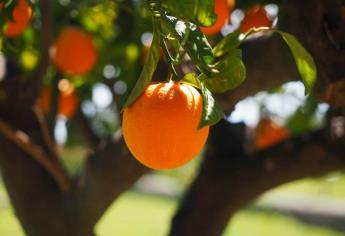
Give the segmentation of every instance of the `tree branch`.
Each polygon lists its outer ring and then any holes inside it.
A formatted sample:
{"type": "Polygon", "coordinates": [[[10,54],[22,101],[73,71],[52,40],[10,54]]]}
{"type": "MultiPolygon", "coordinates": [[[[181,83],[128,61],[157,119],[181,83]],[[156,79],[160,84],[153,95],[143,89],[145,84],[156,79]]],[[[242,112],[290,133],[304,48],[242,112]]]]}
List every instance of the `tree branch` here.
{"type": "MultiPolygon", "coordinates": [[[[314,92],[317,97],[324,101],[337,106],[345,106],[344,91],[345,93],[345,23],[341,18],[341,8],[340,1],[334,0],[307,0],[305,1],[293,0],[291,1],[280,1],[283,3],[279,7],[279,16],[278,25],[279,29],[291,33],[296,36],[312,55],[316,63],[318,71],[317,83],[314,92]]],[[[295,63],[288,48],[282,40],[274,34],[272,37],[263,37],[259,39],[246,42],[243,46],[243,59],[247,69],[247,79],[241,86],[224,94],[218,95],[218,99],[227,114],[233,110],[235,104],[242,99],[261,91],[273,89],[286,82],[297,80],[301,77],[297,72],[295,63]]]]}
{"type": "Polygon", "coordinates": [[[274,89],[287,82],[295,80],[299,78],[295,63],[288,48],[282,39],[277,35],[270,35],[272,36],[263,37],[258,39],[245,42],[242,48],[243,60],[247,69],[247,78],[239,87],[222,94],[217,94],[217,98],[225,112],[228,114],[232,112],[236,103],[248,96],[252,96],[261,91],[274,89]]]}
{"type": "Polygon", "coordinates": [[[85,168],[78,179],[78,188],[75,194],[78,200],[83,224],[90,225],[94,225],[109,206],[121,193],[127,189],[140,177],[149,170],[135,160],[130,154],[125,145],[123,140],[117,141],[119,142],[110,141],[106,144],[100,145],[99,149],[91,156],[87,160],[85,168]]]}
{"type": "Polygon", "coordinates": [[[235,212],[248,204],[265,191],[284,183],[306,177],[323,175],[331,171],[338,170],[345,168],[345,151],[344,140],[330,140],[325,130],[315,132],[302,137],[294,137],[284,142],[266,150],[251,154],[245,153],[243,146],[239,144],[245,132],[238,126],[222,121],[213,128],[205,160],[198,175],[186,195],[173,221],[170,235],[177,235],[181,236],[195,234],[203,236],[220,235],[231,217],[235,212]]]}
{"type": "Polygon", "coordinates": [[[65,191],[69,190],[71,184],[69,178],[65,173],[62,167],[57,163],[59,162],[54,163],[47,157],[42,149],[38,145],[34,144],[28,135],[21,131],[15,131],[8,125],[0,119],[0,132],[30,156],[43,166],[52,176],[60,187],[61,190],[65,191]]]}
{"type": "Polygon", "coordinates": [[[47,122],[43,113],[41,109],[36,106],[38,105],[34,105],[33,110],[34,113],[36,117],[40,127],[40,129],[42,132],[42,137],[49,150],[50,153],[49,154],[57,161],[59,160],[59,156],[56,145],[54,141],[51,136],[51,132],[50,134],[49,129],[47,122]]]}

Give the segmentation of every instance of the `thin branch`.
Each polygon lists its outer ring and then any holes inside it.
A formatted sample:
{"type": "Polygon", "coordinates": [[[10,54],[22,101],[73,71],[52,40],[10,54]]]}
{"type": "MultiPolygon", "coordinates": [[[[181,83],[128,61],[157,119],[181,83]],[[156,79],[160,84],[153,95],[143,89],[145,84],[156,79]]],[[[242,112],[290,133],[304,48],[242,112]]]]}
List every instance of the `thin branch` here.
{"type": "Polygon", "coordinates": [[[65,173],[61,167],[55,163],[51,162],[44,152],[40,147],[33,143],[28,135],[21,131],[17,131],[13,130],[10,126],[0,119],[0,132],[6,137],[10,140],[39,163],[50,173],[60,187],[62,191],[67,192],[71,186],[71,182],[69,178],[65,173]]]}
{"type": "Polygon", "coordinates": [[[49,132],[49,128],[43,113],[41,109],[36,105],[34,105],[33,110],[34,114],[35,114],[41,130],[43,140],[49,149],[50,152],[52,157],[56,160],[58,161],[59,160],[59,156],[56,145],[54,141],[51,136],[51,133],[49,132]]]}

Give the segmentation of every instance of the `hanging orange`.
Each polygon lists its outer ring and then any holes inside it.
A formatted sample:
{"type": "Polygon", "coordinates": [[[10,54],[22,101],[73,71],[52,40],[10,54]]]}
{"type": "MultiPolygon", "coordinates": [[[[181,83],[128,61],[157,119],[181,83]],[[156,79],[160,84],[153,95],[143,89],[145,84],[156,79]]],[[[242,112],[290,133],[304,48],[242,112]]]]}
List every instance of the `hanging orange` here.
{"type": "Polygon", "coordinates": [[[240,25],[240,28],[239,28],[242,33],[246,33],[247,32],[252,28],[267,27],[271,27],[272,25],[272,21],[268,16],[264,6],[259,5],[255,5],[246,11],[246,12],[243,20],[240,25]]]}
{"type": "Polygon", "coordinates": [[[97,61],[97,51],[92,38],[90,35],[81,29],[74,27],[68,27],[61,31],[52,48],[51,53],[52,60],[55,65],[59,71],[65,74],[72,75],[82,75],[87,73],[94,68],[97,61]]]}
{"type": "Polygon", "coordinates": [[[219,33],[227,21],[229,17],[230,13],[234,7],[234,0],[233,1],[229,0],[215,0],[215,8],[214,10],[217,16],[217,19],[214,25],[207,27],[200,27],[200,29],[204,34],[209,35],[214,35],[219,33]]]}
{"type": "MultiPolygon", "coordinates": [[[[79,102],[79,100],[74,87],[67,79],[62,79],[59,83],[58,87],[59,91],[58,104],[58,114],[63,116],[67,118],[68,119],[72,118],[78,108],[79,102]]],[[[40,98],[38,103],[45,114],[49,114],[51,107],[51,87],[46,86],[48,87],[43,88],[40,98]]]]}
{"type": "MultiPolygon", "coordinates": [[[[32,9],[30,5],[28,4],[27,0],[19,0],[13,11],[13,21],[10,20],[6,20],[6,24],[5,27],[4,32],[3,32],[6,37],[17,37],[21,35],[23,31],[27,28],[31,20],[32,16],[32,9]]],[[[1,13],[1,9],[3,4],[1,0],[0,5],[0,15],[1,13]]]]}
{"type": "Polygon", "coordinates": [[[201,118],[202,112],[202,97],[198,91],[192,86],[179,83],[169,82],[167,83],[155,83],[148,86],[140,97],[129,107],[124,110],[123,117],[122,129],[125,141],[129,149],[136,159],[144,165],[153,169],[170,169],[179,167],[185,164],[194,158],[200,152],[204,145],[208,136],[209,131],[209,127],[204,127],[198,130],[197,127],[201,118]]]}
{"type": "Polygon", "coordinates": [[[259,149],[264,149],[274,145],[288,138],[289,134],[289,130],[284,127],[278,125],[270,119],[264,118],[262,118],[258,124],[256,128],[256,137],[255,141],[256,143],[256,147],[259,149]]]}

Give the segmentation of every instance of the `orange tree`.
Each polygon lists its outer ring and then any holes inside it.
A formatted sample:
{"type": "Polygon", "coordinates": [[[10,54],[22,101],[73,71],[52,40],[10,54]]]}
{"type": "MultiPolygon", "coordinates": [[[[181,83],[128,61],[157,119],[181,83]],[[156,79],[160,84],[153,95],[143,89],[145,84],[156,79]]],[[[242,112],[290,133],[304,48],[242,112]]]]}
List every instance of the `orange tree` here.
{"type": "MultiPolygon", "coordinates": [[[[57,235],[94,236],[94,226],[112,202],[141,176],[150,170],[132,157],[122,138],[113,139],[113,133],[119,130],[121,118],[110,123],[94,125],[97,119],[81,109],[68,121],[70,132],[75,138],[71,144],[87,146],[90,151],[77,173],[71,174],[66,171],[52,137],[57,115],[60,109],[60,81],[68,79],[74,88],[81,106],[91,100],[92,87],[101,83],[111,89],[113,98],[112,112],[131,111],[141,99],[148,107],[151,102],[143,98],[150,83],[168,82],[179,88],[168,92],[157,91],[154,95],[160,110],[151,107],[149,111],[154,118],[143,122],[151,125],[153,142],[146,146],[151,130],[146,127],[146,136],[135,135],[134,124],[141,122],[140,117],[125,118],[138,145],[130,144],[141,151],[131,151],[140,160],[140,152],[157,155],[152,158],[145,156],[159,168],[167,164],[165,152],[173,142],[168,134],[171,130],[193,134],[191,138],[178,146],[169,157],[177,164],[179,155],[193,140],[193,135],[203,129],[210,127],[210,133],[199,172],[183,198],[172,221],[170,235],[220,235],[232,215],[265,191],[286,182],[309,176],[316,176],[345,168],[344,131],[338,118],[336,133],[332,130],[334,117],[342,117],[345,104],[345,63],[344,42],[345,25],[339,0],[280,1],[252,0],[236,1],[234,7],[246,11],[255,5],[276,4],[280,10],[272,28],[251,28],[243,35],[235,24],[220,33],[206,37],[199,29],[217,24],[217,13],[214,0],[172,0],[122,1],[112,0],[90,1],[26,1],[28,18],[18,20],[20,31],[15,37],[9,37],[5,30],[16,24],[17,12],[24,0],[0,0],[0,38],[1,60],[6,62],[0,69],[0,167],[2,176],[17,216],[26,234],[36,236],[57,235]],[[250,151],[245,148],[246,137],[243,124],[231,124],[222,118],[231,113],[236,103],[247,96],[263,90],[271,90],[286,82],[300,78],[305,86],[306,94],[331,105],[324,128],[312,131],[307,124],[314,113],[315,104],[306,110],[301,109],[289,124],[294,132],[281,142],[256,151],[250,151]],[[65,37],[61,50],[69,49],[56,59],[59,33],[71,26],[88,42],[82,45],[72,37],[65,37]],[[48,113],[44,113],[38,102],[41,91],[48,86],[51,90],[48,113]],[[143,42],[151,38],[150,49],[143,66],[139,53],[143,42]],[[180,94],[183,86],[195,87],[180,94]],[[144,148],[149,148],[162,153],[161,157],[156,153],[144,148]],[[193,110],[193,103],[199,104],[200,108],[193,110]],[[159,140],[159,130],[166,131],[159,140]],[[128,89],[124,95],[120,87],[128,89]],[[160,109],[173,109],[166,113],[160,109]],[[188,122],[190,112],[193,122],[188,122]],[[165,55],[160,59],[161,49],[165,55]]],[[[188,155],[188,161],[199,150],[199,146],[188,155]]]]}

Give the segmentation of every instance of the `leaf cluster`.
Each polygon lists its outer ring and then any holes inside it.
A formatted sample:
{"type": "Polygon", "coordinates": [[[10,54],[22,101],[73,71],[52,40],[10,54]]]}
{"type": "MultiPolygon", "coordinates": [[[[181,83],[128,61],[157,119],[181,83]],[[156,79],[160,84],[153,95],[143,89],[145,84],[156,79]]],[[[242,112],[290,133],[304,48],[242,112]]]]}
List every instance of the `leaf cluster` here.
{"type": "Polygon", "coordinates": [[[199,128],[205,126],[214,124],[224,117],[223,112],[214,97],[212,93],[222,93],[240,86],[246,78],[246,68],[242,58],[241,44],[249,37],[254,34],[260,32],[271,32],[278,33],[288,45],[295,60],[298,70],[306,88],[306,94],[310,93],[314,85],[317,76],[316,67],[312,57],[294,36],[288,33],[273,29],[267,28],[254,28],[245,34],[235,31],[222,38],[213,48],[207,38],[199,29],[199,26],[207,26],[212,25],[215,21],[215,14],[212,9],[214,1],[210,0],[190,0],[186,1],[166,0],[162,6],[160,1],[156,0],[152,0],[148,2],[153,16],[154,36],[149,55],[146,63],[141,74],[124,105],[124,107],[131,105],[151,81],[155,70],[159,60],[159,48],[162,47],[174,80],[190,84],[199,88],[204,100],[202,117],[199,124],[199,128]],[[193,73],[182,75],[177,74],[175,68],[181,61],[182,55],[188,55],[197,70],[193,73]],[[170,45],[171,51],[167,45],[170,45]]]}

